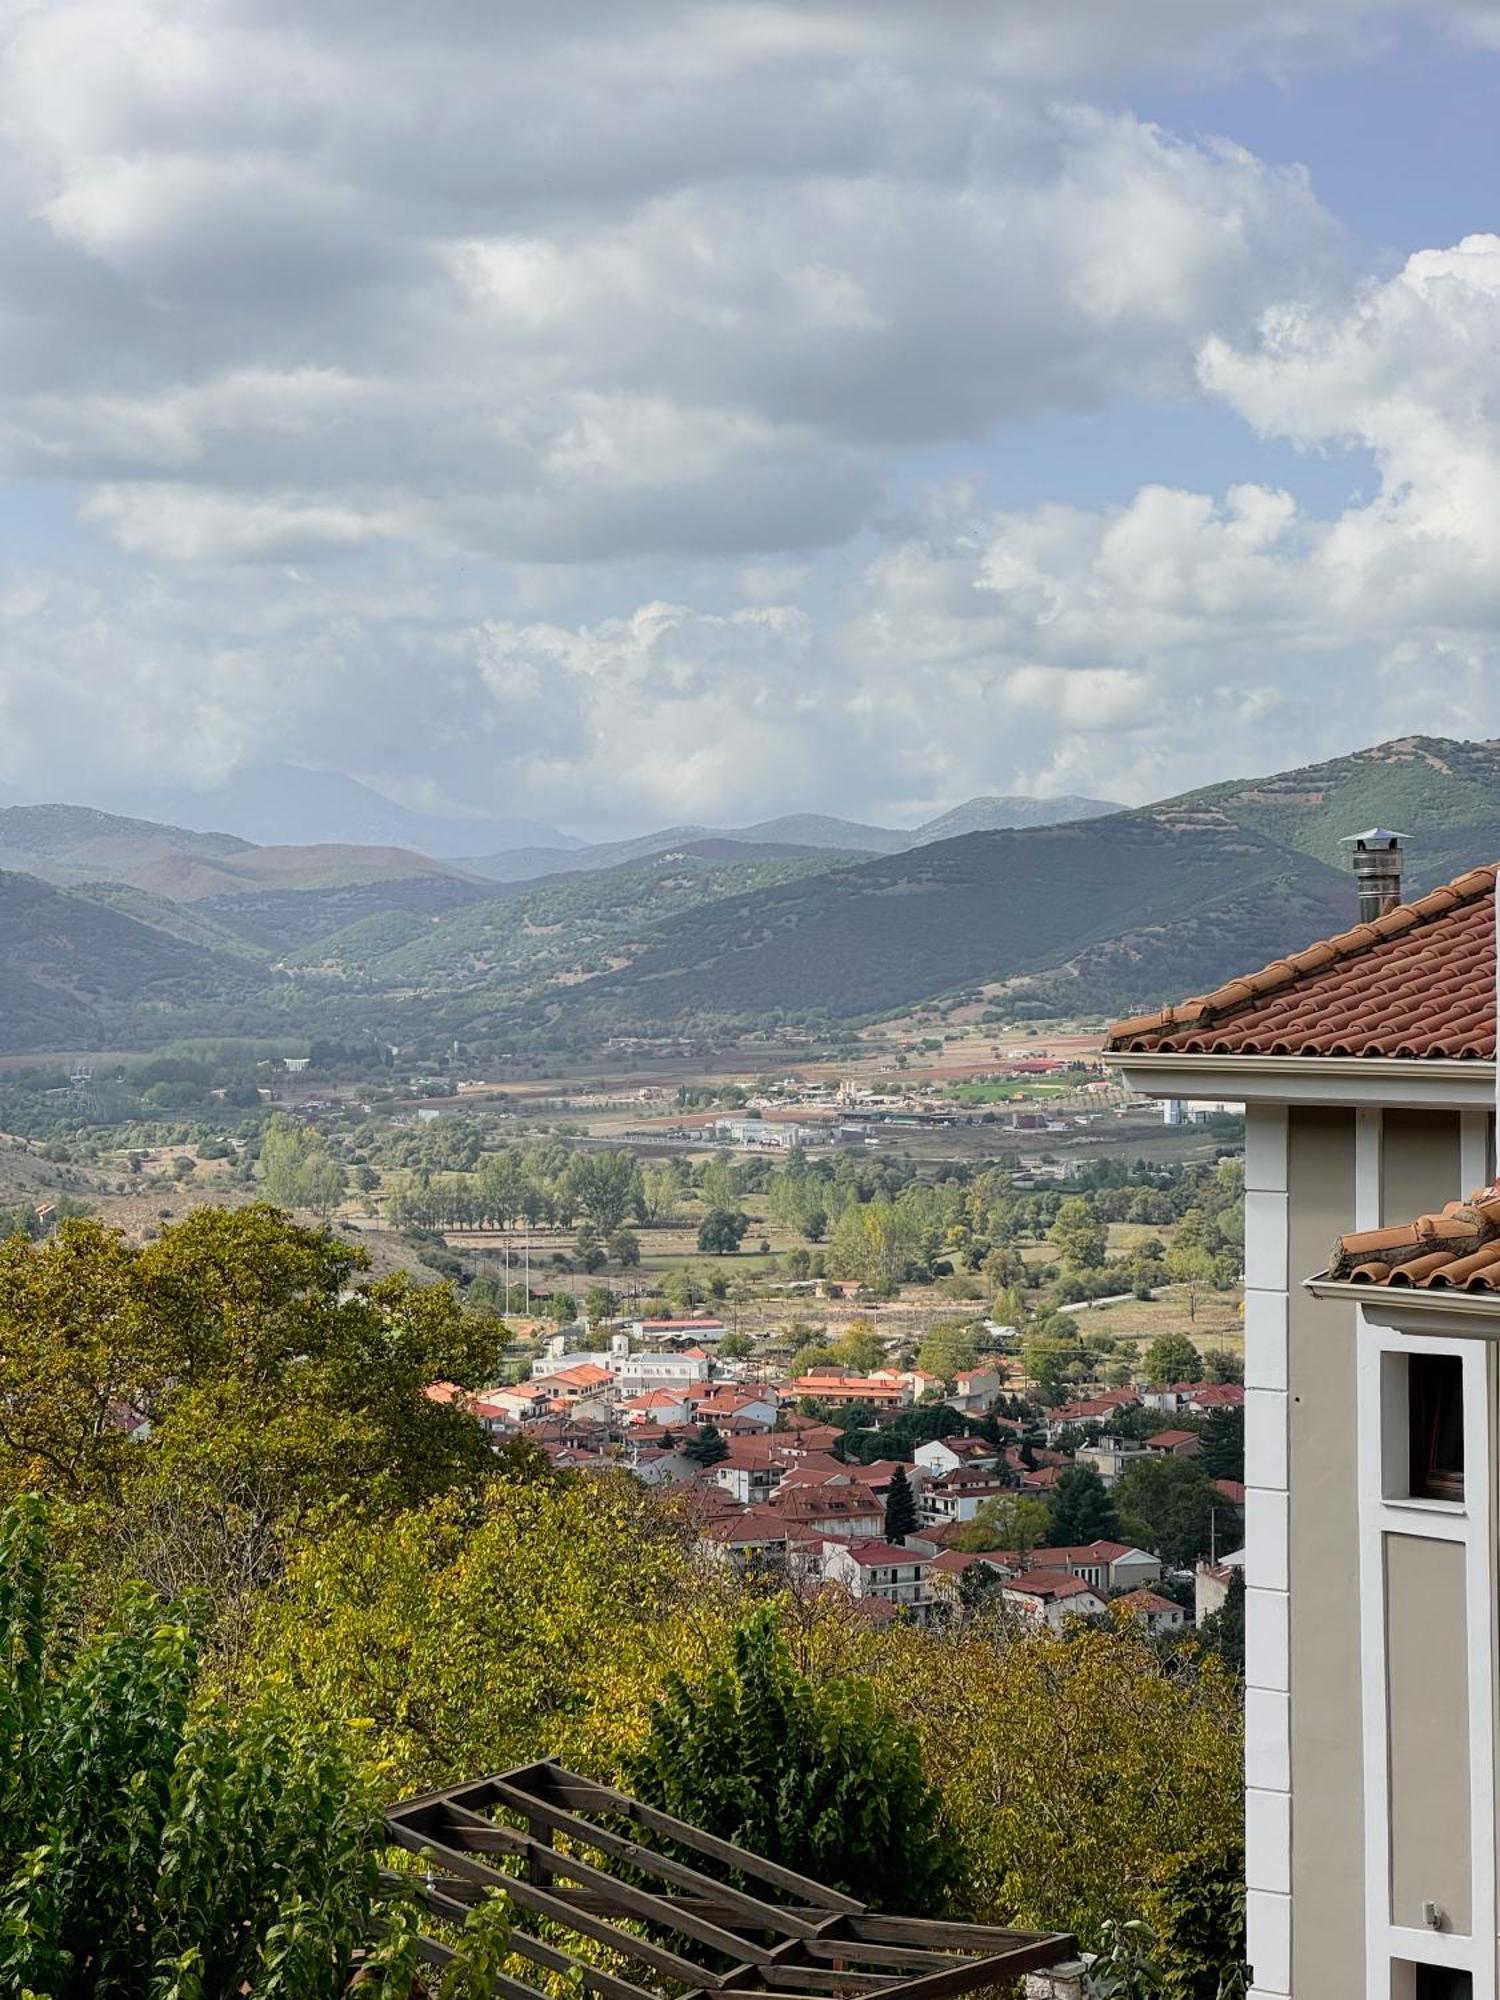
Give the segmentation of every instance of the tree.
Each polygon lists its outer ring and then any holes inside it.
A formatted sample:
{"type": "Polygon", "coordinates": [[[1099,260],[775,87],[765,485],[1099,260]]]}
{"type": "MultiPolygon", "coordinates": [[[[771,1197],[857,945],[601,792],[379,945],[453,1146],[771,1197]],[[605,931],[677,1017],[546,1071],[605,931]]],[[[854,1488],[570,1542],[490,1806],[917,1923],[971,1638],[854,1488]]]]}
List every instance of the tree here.
{"type": "Polygon", "coordinates": [[[737,1331],[732,1331],[724,1336],[718,1344],[717,1353],[725,1359],[737,1360],[746,1359],[753,1353],[754,1343],[748,1334],[737,1331]]]}
{"type": "Polygon", "coordinates": [[[916,1734],[877,1702],[868,1677],[851,1674],[819,1687],[797,1670],[773,1607],[764,1608],[734,1630],[728,1659],[720,1659],[697,1684],[674,1672],[651,1710],[648,1737],[632,1764],[633,1783],[650,1803],[768,1858],[860,1898],[874,1908],[921,1914],[961,1900],[966,1856],[943,1823],[941,1797],[925,1776],[916,1734]]]}
{"type": "Polygon", "coordinates": [[[365,1254],[267,1207],[200,1208],[138,1250],[95,1221],[68,1221],[43,1245],[16,1238],[0,1247],[0,1494],[34,1487],[71,1502],[127,1506],[172,1498],[189,1534],[194,1508],[250,1508],[265,1520],[295,1524],[307,1511],[339,1500],[365,1510],[404,1506],[482,1476],[490,1460],[483,1433],[460,1406],[430,1401],[423,1390],[437,1379],[474,1387],[493,1380],[506,1345],[504,1325],[490,1313],[464,1311],[447,1286],[416,1286],[404,1277],[365,1283],[365,1254]],[[118,1419],[133,1410],[147,1429],[134,1441],[118,1419]]]}
{"type": "Polygon", "coordinates": [[[1207,1348],[1202,1351],[1201,1359],[1205,1380],[1216,1385],[1242,1383],[1244,1379],[1244,1358],[1242,1353],[1223,1348],[1207,1348]]]}
{"type": "Polygon", "coordinates": [[[618,1301],[614,1292],[608,1286],[600,1285],[589,1288],[585,1296],[583,1304],[584,1315],[592,1326],[612,1317],[617,1310],[618,1301]]]}
{"type": "Polygon", "coordinates": [[[710,1210],[700,1224],[697,1237],[698,1249],[705,1254],[722,1255],[736,1253],[749,1226],[749,1218],[742,1212],[719,1207],[710,1210]]]}
{"type": "Polygon", "coordinates": [[[1244,1477],[1244,1408],[1217,1407],[1210,1412],[1201,1432],[1198,1463],[1209,1478],[1242,1481],[1244,1477]]]}
{"type": "Polygon", "coordinates": [[[884,1517],[884,1532],[887,1540],[897,1546],[904,1544],[905,1538],[918,1527],[918,1516],[909,1478],[903,1465],[898,1464],[893,1472],[887,1494],[884,1517]]]}
{"type": "Polygon", "coordinates": [[[1236,1566],[1231,1572],[1225,1599],[1220,1609],[1204,1617],[1197,1629],[1198,1642],[1205,1648],[1214,1651],[1235,1674],[1243,1675],[1245,1662],[1245,1591],[1243,1569],[1236,1566]]]}
{"type": "Polygon", "coordinates": [[[580,1227],[575,1241],[574,1256],[576,1264],[587,1274],[591,1275],[602,1269],[608,1260],[606,1249],[593,1225],[586,1223],[580,1227]]]}
{"type": "Polygon", "coordinates": [[[836,1360],[854,1372],[867,1373],[881,1366],[885,1359],[885,1344],[869,1319],[857,1319],[850,1322],[830,1351],[836,1360]]]}
{"type": "Polygon", "coordinates": [[[343,1200],[347,1185],[345,1171],[329,1154],[323,1133],[279,1114],[272,1118],[261,1140],[260,1174],[270,1200],[289,1209],[306,1208],[326,1217],[343,1200]]]}
{"type": "Polygon", "coordinates": [[[1100,1539],[1114,1539],[1120,1531],[1115,1508],[1099,1474],[1092,1466],[1075,1464],[1063,1470],[1054,1491],[1048,1540],[1056,1547],[1082,1546],[1100,1539]]]}
{"type": "Polygon", "coordinates": [[[1101,1267],[1106,1260],[1107,1234],[1105,1225],[1087,1201],[1080,1197],[1072,1197],[1062,1203],[1048,1235],[1066,1263],[1076,1270],[1091,1270],[1101,1267]]]}
{"type": "Polygon", "coordinates": [[[633,1154],[625,1150],[578,1153],[569,1161],[565,1177],[566,1190],[602,1237],[617,1231],[631,1215],[635,1215],[641,1195],[640,1177],[633,1154]]]}
{"type": "Polygon", "coordinates": [[[827,1255],[828,1270],[834,1277],[858,1282],[880,1297],[893,1292],[920,1260],[920,1223],[909,1210],[882,1197],[866,1203],[855,1202],[844,1210],[834,1228],[827,1255]]]}
{"type": "Polygon", "coordinates": [[[721,1462],[729,1456],[729,1446],[722,1434],[713,1424],[705,1424],[698,1428],[691,1440],[682,1446],[683,1454],[699,1465],[706,1468],[721,1462]]]}
{"type": "Polygon", "coordinates": [[[1123,1535],[1160,1556],[1169,1567],[1187,1567],[1209,1551],[1213,1537],[1212,1512],[1223,1502],[1196,1460],[1149,1452],[1132,1460],[1116,1485],[1113,1497],[1123,1535]]]}
{"type": "Polygon", "coordinates": [[[1143,1370],[1146,1382],[1153,1388],[1162,1387],[1179,1382],[1194,1382],[1201,1378],[1201,1361],[1197,1348],[1190,1338],[1180,1333],[1168,1333],[1157,1336],[1150,1344],[1144,1357],[1143,1370]]]}
{"type": "Polygon", "coordinates": [[[950,1545],[966,1552],[981,1552],[998,1549],[1014,1552],[1024,1559],[1036,1546],[1048,1541],[1052,1515],[1048,1502],[1032,1496],[1006,1494],[984,1502],[971,1520],[953,1535],[950,1545]]]}
{"type": "Polygon", "coordinates": [[[930,1327],[918,1348],[917,1363],[920,1368],[951,1382],[958,1372],[974,1367],[978,1359],[978,1336],[974,1326],[949,1320],[930,1327]]]}
{"type": "Polygon", "coordinates": [[[640,1267],[641,1255],[639,1239],[634,1231],[628,1228],[620,1228],[610,1234],[606,1245],[609,1259],[624,1269],[634,1269],[640,1267]]]}
{"type": "Polygon", "coordinates": [[[291,2000],[337,2000],[377,1927],[379,1798],[341,1731],[312,1728],[296,1719],[281,1688],[265,1682],[235,1709],[222,1693],[197,1689],[199,1635],[194,1625],[138,1585],[127,1586],[102,1628],[86,1633],[73,1621],[69,1581],[49,1553],[47,1513],[33,1498],[0,1515],[0,1905],[5,1912],[3,1959],[5,1991],[74,2000],[105,1991],[121,2000],[273,1990],[291,2000]]]}

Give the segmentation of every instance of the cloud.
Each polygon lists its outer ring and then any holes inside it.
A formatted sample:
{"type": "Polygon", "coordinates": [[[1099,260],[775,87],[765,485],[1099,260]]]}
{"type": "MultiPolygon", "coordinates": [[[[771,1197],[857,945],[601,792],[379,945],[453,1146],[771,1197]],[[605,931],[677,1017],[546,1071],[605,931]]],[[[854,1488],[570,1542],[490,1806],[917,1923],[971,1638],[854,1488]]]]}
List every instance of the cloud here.
{"type": "Polygon", "coordinates": [[[1158,397],[1191,394],[1193,354],[1208,332],[1245,333],[1270,296],[1323,293],[1341,267],[1340,234],[1296,170],[1273,169],[1226,143],[1188,144],[1131,117],[1037,96],[1040,8],[909,10],[893,5],[669,4],[547,9],[380,4],[295,10],[254,0],[60,0],[48,9],[16,9],[0,68],[0,469],[102,489],[90,515],[130,549],[174,560],[315,554],[357,538],[562,563],[640,555],[776,555],[843,543],[879,513],[893,455],[981,437],[1020,412],[1094,406],[1122,389],[1158,397]]]}

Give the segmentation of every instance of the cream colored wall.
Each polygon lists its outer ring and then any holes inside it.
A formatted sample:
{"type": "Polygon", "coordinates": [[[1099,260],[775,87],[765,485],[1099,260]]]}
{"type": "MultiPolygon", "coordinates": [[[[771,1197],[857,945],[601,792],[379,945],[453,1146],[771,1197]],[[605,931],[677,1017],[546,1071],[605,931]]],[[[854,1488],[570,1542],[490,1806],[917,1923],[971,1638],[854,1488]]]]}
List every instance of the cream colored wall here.
{"type": "Polygon", "coordinates": [[[1365,2000],[1365,1940],[1355,1344],[1353,1312],[1313,1300],[1301,1287],[1302,1278],[1326,1266],[1329,1245],[1355,1215],[1354,1112],[1292,1107],[1288,1127],[1288,1349],[1291,1806],[1292,1992],[1309,2000],[1365,2000]]]}
{"type": "Polygon", "coordinates": [[[1435,1902],[1446,1916],[1445,1928],[1467,1934],[1471,1923],[1471,1846],[1465,1549],[1458,1543],[1391,1534],[1385,1538],[1386,1618],[1392,1920],[1399,1925],[1422,1928],[1424,1902],[1435,1902]]]}
{"type": "Polygon", "coordinates": [[[1461,1187],[1460,1152],[1460,1116],[1456,1113],[1388,1110],[1382,1116],[1382,1222],[1404,1223],[1472,1190],[1461,1187]]]}

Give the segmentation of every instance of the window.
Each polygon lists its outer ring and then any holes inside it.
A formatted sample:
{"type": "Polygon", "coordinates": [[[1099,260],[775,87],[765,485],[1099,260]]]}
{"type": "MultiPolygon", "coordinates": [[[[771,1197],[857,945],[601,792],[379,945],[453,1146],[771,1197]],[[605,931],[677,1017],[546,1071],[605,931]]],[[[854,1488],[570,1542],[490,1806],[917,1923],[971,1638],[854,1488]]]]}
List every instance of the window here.
{"type": "MultiPolygon", "coordinates": [[[[1408,1357],[1409,1490],[1410,1496],[1454,1502],[1464,1498],[1464,1467],[1462,1362],[1459,1356],[1414,1353],[1408,1357]]],[[[1435,2000],[1441,1989],[1433,1988],[1435,2000]]]]}
{"type": "Polygon", "coordinates": [[[1473,1990],[1472,1974],[1464,1971],[1418,1964],[1415,1968],[1414,2000],[1472,2000],[1473,1990]]]}

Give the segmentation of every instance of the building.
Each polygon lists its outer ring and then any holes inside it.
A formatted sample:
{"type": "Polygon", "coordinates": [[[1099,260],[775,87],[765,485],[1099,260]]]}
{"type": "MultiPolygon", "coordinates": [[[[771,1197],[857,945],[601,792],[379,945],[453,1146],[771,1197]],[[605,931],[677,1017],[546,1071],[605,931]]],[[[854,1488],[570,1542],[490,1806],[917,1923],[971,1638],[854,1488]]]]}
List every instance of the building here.
{"type": "Polygon", "coordinates": [[[1033,1556],[1036,1567],[1065,1569],[1102,1593],[1127,1591],[1159,1581],[1163,1574],[1163,1565],[1157,1556],[1140,1548],[1109,1540],[1098,1540],[1088,1545],[1038,1548],[1033,1556]]]}
{"type": "Polygon", "coordinates": [[[1186,1613],[1181,1605],[1148,1589],[1142,1588],[1113,1599],[1112,1608],[1126,1612],[1153,1637],[1180,1628],[1187,1623],[1186,1613]]]}
{"type": "Polygon", "coordinates": [[[827,1580],[848,1590],[856,1599],[877,1598],[924,1617],[929,1603],[927,1579],[932,1558],[916,1550],[878,1540],[830,1541],[825,1548],[824,1574],[827,1580]]]}
{"type": "Polygon", "coordinates": [[[1003,1602],[1029,1623],[1048,1626],[1054,1630],[1062,1630],[1070,1618],[1103,1614],[1105,1601],[1089,1584],[1065,1571],[1036,1569],[1007,1579],[1000,1585],[1003,1602]]]}
{"type": "Polygon", "coordinates": [[[1197,1456],[1200,1449],[1200,1438],[1198,1433],[1179,1429],[1166,1429],[1150,1436],[1144,1440],[1144,1448],[1149,1452],[1159,1455],[1185,1458],[1197,1456]]]}
{"type": "Polygon", "coordinates": [[[1410,2000],[1431,1994],[1493,2000],[1497,1990],[1496,1543],[1496,1401],[1500,1292],[1494,1289],[1495,868],[1477,868],[1411,903],[1399,902],[1400,837],[1376,829],[1354,841],[1361,886],[1358,925],[1188,1002],[1115,1025],[1112,1056],[1132,1090],[1164,1100],[1222,1092],[1246,1107],[1246,1252],[1245,1511],[1248,1926],[1256,2000],[1410,2000]]]}
{"type": "Polygon", "coordinates": [[[916,1447],[913,1455],[915,1464],[931,1475],[938,1476],[963,1469],[992,1471],[999,1462],[999,1448],[981,1437],[959,1436],[927,1441],[916,1447]]]}
{"type": "Polygon", "coordinates": [[[1089,1465],[1098,1473],[1107,1489],[1116,1483],[1132,1460],[1141,1456],[1143,1447],[1135,1441],[1102,1436],[1094,1445],[1081,1447],[1075,1455],[1078,1463],[1089,1465]]]}
{"type": "Polygon", "coordinates": [[[882,1370],[868,1376],[847,1373],[835,1367],[818,1367],[790,1383],[790,1394],[797,1398],[811,1398],[835,1404],[864,1404],[879,1410],[898,1410],[909,1406],[912,1400],[911,1391],[901,1376],[882,1370]]]}

